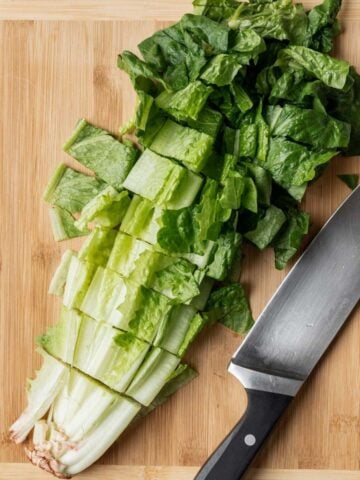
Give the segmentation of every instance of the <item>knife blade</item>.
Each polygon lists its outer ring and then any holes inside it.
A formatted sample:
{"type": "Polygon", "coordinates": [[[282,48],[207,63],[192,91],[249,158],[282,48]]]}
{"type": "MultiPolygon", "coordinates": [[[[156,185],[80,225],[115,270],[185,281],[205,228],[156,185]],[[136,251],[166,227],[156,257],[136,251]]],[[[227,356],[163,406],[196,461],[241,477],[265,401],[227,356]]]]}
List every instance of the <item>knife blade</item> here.
{"type": "Polygon", "coordinates": [[[360,185],[353,192],[331,217],[300,258],[267,305],[250,332],[233,356],[228,369],[245,387],[248,397],[248,407],[243,417],[200,470],[195,480],[240,480],[273,427],[308,377],[360,299],[360,185]]]}

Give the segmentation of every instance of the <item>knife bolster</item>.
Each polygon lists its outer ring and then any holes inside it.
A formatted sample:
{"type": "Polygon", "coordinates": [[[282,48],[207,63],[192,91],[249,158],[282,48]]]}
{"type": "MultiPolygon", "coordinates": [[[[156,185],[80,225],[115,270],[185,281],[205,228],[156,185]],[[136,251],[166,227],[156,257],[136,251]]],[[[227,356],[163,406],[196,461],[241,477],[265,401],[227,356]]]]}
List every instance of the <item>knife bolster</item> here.
{"type": "Polygon", "coordinates": [[[257,390],[272,393],[276,393],[293,397],[297,394],[297,393],[305,381],[301,380],[274,375],[253,370],[243,367],[231,362],[229,366],[228,371],[237,378],[244,387],[248,390],[257,390]]]}

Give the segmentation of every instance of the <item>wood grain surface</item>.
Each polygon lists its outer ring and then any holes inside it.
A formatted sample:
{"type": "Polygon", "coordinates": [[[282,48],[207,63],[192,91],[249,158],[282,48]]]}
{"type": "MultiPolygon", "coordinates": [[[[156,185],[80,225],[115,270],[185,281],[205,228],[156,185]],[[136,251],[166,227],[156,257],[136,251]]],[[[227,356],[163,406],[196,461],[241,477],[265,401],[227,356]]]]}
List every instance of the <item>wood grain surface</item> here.
{"type": "MultiPolygon", "coordinates": [[[[107,465],[97,465],[75,477],[80,480],[188,480],[192,480],[197,471],[197,467],[145,467],[141,466],[135,467],[107,465]]],[[[251,469],[248,474],[245,480],[360,480],[360,473],[351,471],[327,470],[300,470],[296,471],[283,469],[279,470],[251,469]]],[[[0,480],[49,480],[49,474],[45,472],[40,471],[29,464],[15,463],[1,464],[0,480]]]]}
{"type": "MultiPolygon", "coordinates": [[[[25,379],[33,374],[40,360],[34,349],[34,338],[57,319],[60,304],[58,300],[47,295],[48,283],[61,255],[69,244],[56,244],[52,239],[46,206],[40,198],[51,172],[60,161],[71,162],[62,150],[62,145],[80,116],[116,133],[118,125],[132,115],[135,95],[126,76],[116,68],[116,55],[124,49],[135,49],[138,42],[189,9],[189,1],[170,0],[38,1],[2,1],[0,5],[0,80],[1,116],[0,139],[1,157],[0,314],[0,378],[1,382],[0,423],[0,474],[1,480],[46,478],[25,466],[9,466],[7,462],[25,462],[23,449],[8,442],[7,428],[25,405],[25,379]]],[[[186,358],[200,373],[199,378],[123,436],[98,463],[112,465],[161,465],[196,466],[201,464],[245,410],[246,399],[243,389],[225,370],[230,357],[240,341],[239,337],[221,326],[216,326],[205,332],[186,358]]],[[[360,471],[360,313],[359,308],[351,317],[326,357],[294,402],[258,459],[256,466],[268,469],[327,469],[360,471]]],[[[310,239],[350,191],[337,179],[336,174],[360,172],[359,158],[338,158],[307,194],[304,207],[311,213],[313,223],[310,239]]],[[[260,254],[248,248],[242,278],[250,295],[254,316],[258,315],[287,272],[275,272],[271,252],[260,254]]],[[[337,53],[360,68],[360,0],[344,0],[343,24],[345,31],[338,41],[337,53]]],[[[113,466],[96,470],[98,478],[184,480],[192,477],[193,470],[155,470],[140,468],[125,470],[116,477],[113,466]]],[[[253,479],[333,479],[359,478],[358,474],[312,474],[304,471],[299,474],[259,473],[253,479]]],[[[82,242],[74,241],[70,245],[76,247],[82,242]]]]}
{"type": "MultiPolygon", "coordinates": [[[[0,19],[5,20],[126,20],[139,20],[176,21],[182,14],[190,12],[192,7],[192,0],[75,0],[0,0],[0,19]]],[[[343,7],[341,14],[341,18],[352,19],[360,19],[360,3],[356,0],[348,0],[343,7]]],[[[321,2],[312,0],[303,0],[302,2],[307,8],[321,2]]]]}

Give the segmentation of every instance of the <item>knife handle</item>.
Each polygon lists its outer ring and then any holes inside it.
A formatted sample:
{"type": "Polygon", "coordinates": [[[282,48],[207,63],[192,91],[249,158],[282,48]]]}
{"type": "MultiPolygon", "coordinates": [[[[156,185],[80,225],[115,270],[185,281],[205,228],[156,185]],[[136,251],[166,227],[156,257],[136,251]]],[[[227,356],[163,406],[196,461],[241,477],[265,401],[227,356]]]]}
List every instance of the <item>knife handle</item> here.
{"type": "Polygon", "coordinates": [[[248,401],[248,407],[243,417],[230,433],[218,447],[201,469],[194,480],[240,480],[243,476],[256,454],[273,428],[277,421],[291,401],[293,397],[285,395],[255,390],[247,389],[248,401]]]}

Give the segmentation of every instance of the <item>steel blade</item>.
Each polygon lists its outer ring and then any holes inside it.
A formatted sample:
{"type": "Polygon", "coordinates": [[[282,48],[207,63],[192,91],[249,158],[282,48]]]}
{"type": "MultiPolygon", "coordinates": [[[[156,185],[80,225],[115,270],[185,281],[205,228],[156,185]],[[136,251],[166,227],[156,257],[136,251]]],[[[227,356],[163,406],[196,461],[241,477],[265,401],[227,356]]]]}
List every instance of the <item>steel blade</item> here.
{"type": "Polygon", "coordinates": [[[272,391],[294,394],[313,369],[333,339],[360,298],[360,187],[358,187],[339,208],[315,238],[283,282],[260,316],[250,333],[235,354],[230,364],[229,371],[239,378],[247,387],[262,388],[272,391]]]}

